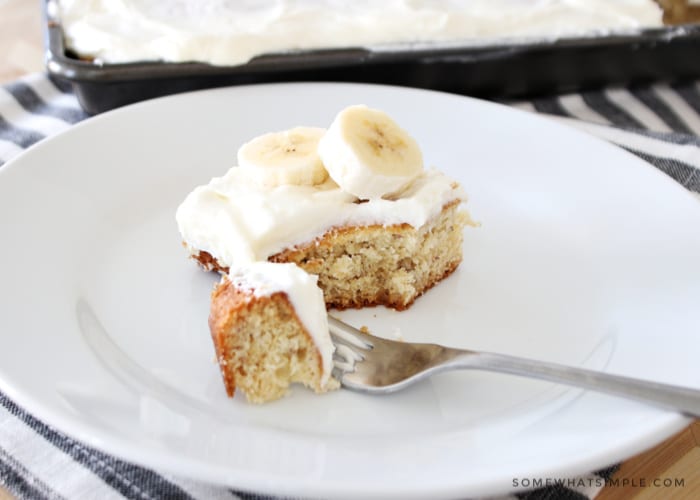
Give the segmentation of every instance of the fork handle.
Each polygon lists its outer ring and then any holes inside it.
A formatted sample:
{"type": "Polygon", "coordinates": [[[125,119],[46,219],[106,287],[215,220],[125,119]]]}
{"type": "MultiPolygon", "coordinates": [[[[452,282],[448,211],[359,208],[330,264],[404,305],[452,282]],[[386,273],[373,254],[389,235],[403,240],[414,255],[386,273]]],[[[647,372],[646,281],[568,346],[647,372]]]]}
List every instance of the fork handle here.
{"type": "Polygon", "coordinates": [[[647,381],[629,377],[610,374],[546,362],[538,361],[506,355],[484,352],[462,351],[455,350],[455,356],[448,364],[452,368],[482,369],[489,371],[512,374],[580,387],[653,404],[679,412],[686,416],[700,418],[700,390],[678,386],[647,381]]]}

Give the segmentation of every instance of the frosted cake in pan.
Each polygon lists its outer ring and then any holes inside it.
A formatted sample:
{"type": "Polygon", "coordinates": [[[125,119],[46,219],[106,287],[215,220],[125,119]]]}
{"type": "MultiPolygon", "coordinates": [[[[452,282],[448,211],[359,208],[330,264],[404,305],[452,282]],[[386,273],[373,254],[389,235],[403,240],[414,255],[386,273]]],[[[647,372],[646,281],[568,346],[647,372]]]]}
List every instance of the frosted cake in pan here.
{"type": "Polygon", "coordinates": [[[242,65],[257,55],[292,51],[360,47],[376,50],[407,50],[427,44],[432,47],[486,45],[499,40],[520,43],[538,39],[551,40],[564,37],[598,35],[614,32],[627,32],[662,26],[663,10],[652,0],[392,0],[379,2],[368,0],[345,2],[334,0],[201,0],[197,1],[173,0],[166,2],[155,0],[55,0],[53,12],[62,25],[67,47],[81,57],[104,63],[120,63],[142,61],[186,62],[195,61],[228,66],[242,65]]]}

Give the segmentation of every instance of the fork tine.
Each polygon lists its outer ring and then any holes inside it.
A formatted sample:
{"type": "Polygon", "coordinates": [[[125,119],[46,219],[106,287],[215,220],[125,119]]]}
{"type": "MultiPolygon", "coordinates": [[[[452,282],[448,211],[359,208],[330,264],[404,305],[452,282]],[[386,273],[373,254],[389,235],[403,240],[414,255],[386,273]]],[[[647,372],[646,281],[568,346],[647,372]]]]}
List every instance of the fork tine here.
{"type": "Polygon", "coordinates": [[[339,371],[341,376],[344,374],[354,372],[356,365],[356,363],[365,360],[364,356],[351,347],[343,343],[334,342],[335,348],[332,359],[333,359],[334,369],[339,371]]]}
{"type": "Polygon", "coordinates": [[[352,373],[355,369],[355,362],[343,360],[335,357],[333,359],[333,366],[334,366],[333,370],[335,373],[336,369],[341,374],[352,373]]]}
{"type": "Polygon", "coordinates": [[[333,370],[334,376],[340,380],[347,374],[355,371],[357,363],[365,360],[365,356],[361,353],[372,349],[374,345],[360,337],[362,332],[329,315],[328,319],[329,329],[335,348],[333,356],[334,369],[333,370]]]}
{"type": "Polygon", "coordinates": [[[329,330],[336,344],[340,344],[345,345],[350,348],[358,348],[364,350],[371,350],[374,346],[370,341],[362,337],[368,337],[361,332],[361,331],[334,317],[329,315],[328,320],[329,330]]]}
{"type": "Polygon", "coordinates": [[[336,348],[334,352],[334,360],[339,358],[343,361],[351,361],[353,362],[362,361],[366,358],[362,353],[358,352],[351,347],[341,343],[336,343],[335,346],[336,348]]]}

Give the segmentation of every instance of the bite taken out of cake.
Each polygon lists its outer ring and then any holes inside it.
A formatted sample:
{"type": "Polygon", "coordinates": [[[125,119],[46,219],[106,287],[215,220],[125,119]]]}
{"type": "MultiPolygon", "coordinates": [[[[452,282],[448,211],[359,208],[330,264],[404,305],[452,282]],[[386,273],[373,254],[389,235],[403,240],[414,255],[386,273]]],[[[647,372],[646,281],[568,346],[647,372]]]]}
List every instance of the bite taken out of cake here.
{"type": "Polygon", "coordinates": [[[286,393],[291,383],[300,383],[319,393],[338,388],[339,384],[331,375],[334,347],[329,337],[326,311],[321,290],[317,287],[317,278],[293,264],[275,264],[267,262],[257,262],[223,277],[212,293],[209,326],[225,388],[229,396],[233,396],[237,388],[243,391],[251,402],[260,403],[280,398],[286,393]]]}
{"type": "Polygon", "coordinates": [[[326,366],[333,352],[327,328],[326,308],[357,308],[381,305],[399,310],[407,309],[422,294],[455,271],[462,260],[463,228],[473,224],[462,204],[467,200],[459,184],[436,169],[424,169],[422,153],[416,141],[384,112],[359,105],[342,109],[328,128],[300,127],[256,137],[238,149],[238,166],[194,190],[179,207],[176,216],[182,240],[191,257],[207,270],[215,270],[225,275],[212,294],[210,327],[226,389],[230,396],[238,386],[253,403],[279,398],[291,382],[302,382],[319,393],[335,387],[326,366]],[[288,285],[293,275],[300,284],[299,272],[310,277],[303,300],[297,300],[288,285]]]}

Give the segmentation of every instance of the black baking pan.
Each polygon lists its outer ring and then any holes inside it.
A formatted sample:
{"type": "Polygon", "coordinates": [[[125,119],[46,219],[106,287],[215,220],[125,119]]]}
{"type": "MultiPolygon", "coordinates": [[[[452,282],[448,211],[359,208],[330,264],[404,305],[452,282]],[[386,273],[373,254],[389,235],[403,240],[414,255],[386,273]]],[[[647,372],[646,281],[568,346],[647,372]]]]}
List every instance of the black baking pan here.
{"type": "Polygon", "coordinates": [[[389,51],[375,51],[359,48],[294,52],[260,56],[241,66],[217,66],[201,63],[146,62],[123,64],[99,64],[72,56],[66,49],[60,20],[50,17],[47,0],[44,4],[48,71],[51,77],[70,84],[86,112],[94,114],[145,99],[186,91],[223,86],[269,82],[310,81],[342,81],[390,84],[432,89],[486,98],[518,98],[597,88],[606,85],[679,80],[700,77],[700,25],[685,25],[645,30],[637,33],[562,39],[554,41],[535,41],[528,43],[389,51]]]}

